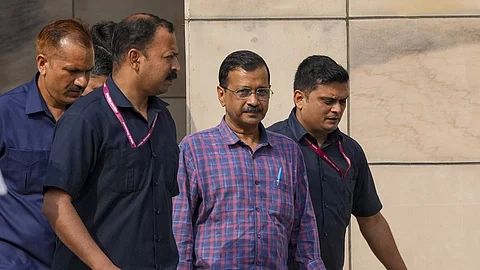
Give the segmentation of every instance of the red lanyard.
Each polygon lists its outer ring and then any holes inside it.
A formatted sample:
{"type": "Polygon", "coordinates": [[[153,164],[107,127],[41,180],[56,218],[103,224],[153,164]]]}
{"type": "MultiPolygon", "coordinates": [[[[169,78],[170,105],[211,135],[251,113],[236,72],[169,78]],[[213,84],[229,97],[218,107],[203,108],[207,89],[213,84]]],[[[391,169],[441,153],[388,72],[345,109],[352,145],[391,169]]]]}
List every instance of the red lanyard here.
{"type": "Polygon", "coordinates": [[[130,132],[124,119],[110,95],[110,93],[107,85],[105,83],[103,87],[103,92],[107,102],[111,109],[114,113],[121,124],[129,141],[131,148],[136,148],[141,146],[150,138],[157,121],[158,113],[155,117],[151,127],[149,131],[143,140],[137,145],[136,144],[130,132]]]}
{"type": "Polygon", "coordinates": [[[348,164],[348,167],[344,174],[339,167],[320,149],[317,145],[313,143],[305,137],[304,138],[305,140],[314,151],[332,167],[339,173],[342,178],[345,178],[347,174],[351,167],[351,162],[349,158],[346,155],[343,150],[342,144],[340,140],[338,140],[338,144],[340,152],[348,164]]]}

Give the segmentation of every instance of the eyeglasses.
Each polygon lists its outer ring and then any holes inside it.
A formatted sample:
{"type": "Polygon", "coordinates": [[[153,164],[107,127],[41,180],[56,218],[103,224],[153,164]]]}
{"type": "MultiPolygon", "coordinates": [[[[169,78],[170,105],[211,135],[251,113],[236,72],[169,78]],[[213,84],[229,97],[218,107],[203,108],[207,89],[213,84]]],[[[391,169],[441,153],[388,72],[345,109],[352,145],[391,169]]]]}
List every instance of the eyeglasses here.
{"type": "Polygon", "coordinates": [[[251,94],[255,91],[256,97],[260,100],[269,100],[270,98],[274,93],[270,88],[258,88],[255,90],[253,90],[249,88],[244,88],[237,90],[232,90],[225,87],[219,86],[222,88],[231,92],[241,100],[245,100],[249,98],[251,94]]]}

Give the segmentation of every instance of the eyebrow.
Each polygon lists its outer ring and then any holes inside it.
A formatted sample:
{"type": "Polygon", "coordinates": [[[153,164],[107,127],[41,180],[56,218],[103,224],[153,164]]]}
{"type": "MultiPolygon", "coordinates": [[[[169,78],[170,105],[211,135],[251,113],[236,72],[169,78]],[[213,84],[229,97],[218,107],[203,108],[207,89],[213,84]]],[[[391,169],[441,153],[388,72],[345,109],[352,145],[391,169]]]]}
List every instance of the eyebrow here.
{"type": "Polygon", "coordinates": [[[92,71],[94,67],[92,67],[86,70],[80,69],[79,68],[70,66],[65,66],[67,67],[63,67],[63,69],[71,72],[90,72],[92,71]]]}
{"type": "Polygon", "coordinates": [[[326,99],[337,100],[341,100],[349,98],[349,95],[344,98],[340,98],[342,99],[328,96],[321,96],[318,98],[322,99],[326,99]]]}

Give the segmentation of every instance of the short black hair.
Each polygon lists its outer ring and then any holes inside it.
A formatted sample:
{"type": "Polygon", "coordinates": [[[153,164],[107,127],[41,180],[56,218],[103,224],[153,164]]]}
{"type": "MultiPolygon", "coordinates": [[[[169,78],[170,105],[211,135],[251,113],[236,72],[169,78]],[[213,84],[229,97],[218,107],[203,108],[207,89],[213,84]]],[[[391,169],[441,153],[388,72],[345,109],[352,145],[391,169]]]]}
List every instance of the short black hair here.
{"type": "Polygon", "coordinates": [[[268,67],[265,61],[261,56],[254,52],[247,50],[240,50],[231,53],[224,59],[220,66],[219,71],[218,80],[219,78],[219,85],[222,87],[226,87],[228,84],[228,75],[230,71],[240,68],[246,71],[252,71],[264,66],[266,68],[268,76],[268,81],[270,84],[270,72],[268,67]]]}
{"type": "Polygon", "coordinates": [[[126,54],[130,49],[134,48],[140,51],[146,55],[145,49],[152,41],[158,28],[162,27],[166,29],[171,33],[175,31],[172,23],[155,15],[146,13],[137,13],[124,19],[116,25],[112,40],[112,52],[114,64],[121,65],[125,59],[126,54]]]}
{"type": "Polygon", "coordinates": [[[93,25],[91,31],[93,41],[95,58],[95,64],[93,69],[91,73],[93,75],[103,75],[108,76],[112,71],[113,62],[112,53],[112,39],[114,30],[116,23],[112,21],[102,21],[93,25]]]}
{"type": "Polygon", "coordinates": [[[293,88],[293,90],[299,90],[307,94],[308,94],[316,89],[318,85],[332,83],[348,83],[349,79],[349,74],[341,65],[337,64],[334,60],[327,56],[321,55],[312,55],[303,60],[296,70],[293,88]]]}

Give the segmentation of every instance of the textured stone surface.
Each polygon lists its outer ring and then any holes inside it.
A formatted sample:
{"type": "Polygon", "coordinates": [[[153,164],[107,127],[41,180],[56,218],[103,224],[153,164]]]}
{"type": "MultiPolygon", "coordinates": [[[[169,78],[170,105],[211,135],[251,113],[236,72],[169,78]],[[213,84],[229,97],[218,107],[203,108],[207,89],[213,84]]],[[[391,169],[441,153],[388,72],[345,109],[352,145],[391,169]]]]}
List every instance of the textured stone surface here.
{"type": "Polygon", "coordinates": [[[2,0],[0,3],[0,47],[3,51],[0,57],[0,62],[4,64],[0,77],[0,93],[3,93],[32,79],[37,70],[35,58],[36,54],[35,45],[36,38],[41,29],[49,22],[57,18],[72,17],[72,0],[2,0]]]}
{"type": "Polygon", "coordinates": [[[395,0],[349,0],[350,10],[350,16],[373,16],[406,15],[458,15],[465,14],[467,15],[480,14],[480,1],[476,0],[459,0],[455,1],[449,0],[405,0],[401,1],[395,0]]]}
{"type": "Polygon", "coordinates": [[[376,20],[354,21],[350,23],[351,77],[351,135],[363,145],[371,161],[480,161],[480,123],[477,119],[480,114],[480,51],[480,19],[400,19],[396,20],[376,20]]]}
{"type": "MultiPolygon", "coordinates": [[[[480,248],[480,230],[478,226],[480,206],[480,183],[479,179],[480,171],[480,165],[470,165],[466,166],[456,165],[438,165],[436,166],[373,166],[372,171],[375,177],[377,189],[384,206],[382,212],[388,221],[402,255],[409,269],[454,269],[477,270],[480,263],[478,252],[480,248]]],[[[352,219],[352,254],[353,270],[362,269],[376,270],[385,269],[374,256],[360,232],[356,221],[352,219]]]]}
{"type": "Polygon", "coordinates": [[[346,17],[346,0],[305,0],[301,1],[281,0],[245,0],[241,1],[231,0],[186,0],[186,10],[187,18],[258,18],[271,17],[275,18],[296,17],[346,17]]]}

